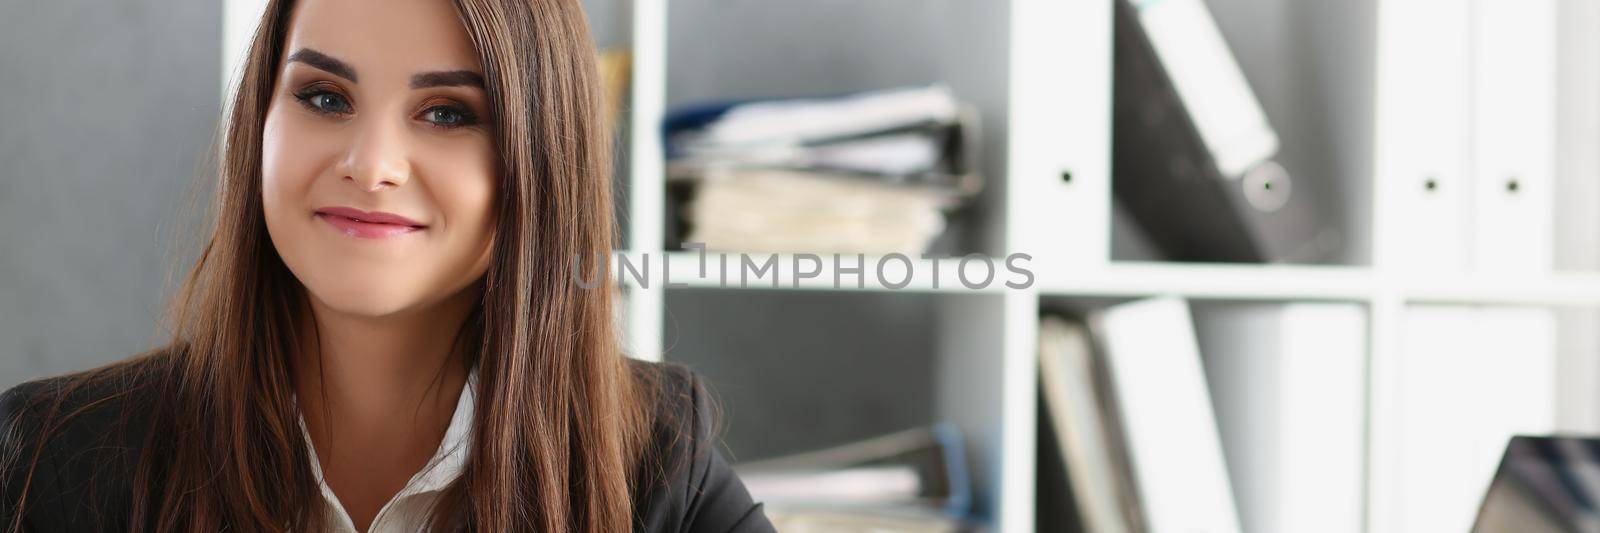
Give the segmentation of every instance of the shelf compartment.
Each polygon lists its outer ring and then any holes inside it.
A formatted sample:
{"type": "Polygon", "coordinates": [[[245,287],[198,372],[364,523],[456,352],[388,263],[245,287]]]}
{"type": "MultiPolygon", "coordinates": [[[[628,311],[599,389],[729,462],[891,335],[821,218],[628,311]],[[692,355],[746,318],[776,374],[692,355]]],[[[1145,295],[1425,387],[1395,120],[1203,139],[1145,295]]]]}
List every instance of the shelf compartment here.
{"type": "Polygon", "coordinates": [[[941,421],[955,422],[967,441],[969,471],[973,475],[973,514],[980,520],[993,519],[1000,494],[1002,425],[1002,298],[994,295],[907,294],[753,290],[736,292],[700,289],[671,289],[666,292],[664,360],[687,364],[707,378],[725,407],[726,443],[735,461],[755,460],[835,445],[941,421]]]}
{"type": "MultiPolygon", "coordinates": [[[[665,104],[668,109],[697,102],[838,95],[850,92],[935,83],[946,84],[960,101],[973,105],[980,115],[982,135],[977,150],[984,187],[968,205],[948,213],[945,231],[929,248],[947,255],[999,252],[1002,245],[1008,85],[1009,3],[983,0],[942,0],[935,3],[917,0],[790,2],[724,2],[712,0],[674,0],[667,8],[665,104]]],[[[669,199],[665,207],[666,249],[680,248],[679,204],[669,199]]]]}
{"type": "MultiPolygon", "coordinates": [[[[1370,318],[1367,305],[1348,302],[1285,303],[1244,300],[1193,298],[1184,300],[1192,321],[1184,331],[1170,331],[1151,323],[1148,334],[1170,338],[1174,335],[1193,335],[1230,486],[1243,531],[1285,531],[1306,529],[1309,523],[1338,524],[1337,530],[1361,530],[1366,494],[1365,466],[1366,389],[1370,318]]],[[[1042,406],[1038,422],[1038,520],[1041,527],[1074,521],[1072,488],[1065,485],[1065,467],[1057,441],[1052,440],[1052,413],[1042,406]]],[[[1042,313],[1080,320],[1112,307],[1140,299],[1124,297],[1050,297],[1041,302],[1042,313]]],[[[1111,341],[1096,338],[1093,347],[1101,373],[1109,368],[1103,348],[1111,341]]],[[[1100,383],[1154,383],[1166,381],[1115,379],[1100,383]]],[[[1154,356],[1147,353],[1128,353],[1128,357],[1154,356]]]]}

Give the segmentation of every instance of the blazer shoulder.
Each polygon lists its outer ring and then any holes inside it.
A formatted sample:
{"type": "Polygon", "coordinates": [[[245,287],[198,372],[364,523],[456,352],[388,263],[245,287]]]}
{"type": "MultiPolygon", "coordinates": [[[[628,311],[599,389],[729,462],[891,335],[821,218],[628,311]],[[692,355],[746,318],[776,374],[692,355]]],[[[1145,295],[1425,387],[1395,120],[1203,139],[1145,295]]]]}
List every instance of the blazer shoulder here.
{"type": "Polygon", "coordinates": [[[721,451],[721,413],[712,391],[702,376],[685,366],[671,363],[636,363],[634,368],[646,373],[646,382],[651,384],[655,402],[650,444],[641,467],[640,493],[636,498],[638,521],[643,532],[767,532],[773,530],[760,505],[754,502],[740,479],[721,451]]]}
{"type": "Polygon", "coordinates": [[[644,374],[642,378],[651,406],[650,442],[651,454],[663,466],[688,467],[694,461],[720,449],[724,424],[722,409],[713,390],[704,377],[686,365],[666,362],[634,362],[636,371],[644,374]]]}
{"type": "MultiPolygon", "coordinates": [[[[107,426],[139,421],[151,398],[151,391],[136,369],[128,367],[127,371],[98,373],[84,372],[39,379],[18,384],[0,393],[0,429],[5,429],[0,436],[25,437],[29,430],[49,429],[52,435],[75,436],[104,434],[107,426]]],[[[70,444],[56,439],[51,437],[51,445],[70,444]]]]}
{"type": "Polygon", "coordinates": [[[25,382],[0,392],[0,518],[8,523],[21,513],[25,531],[110,531],[126,529],[123,521],[131,492],[134,465],[149,429],[150,416],[146,388],[129,380],[131,375],[80,373],[25,382]]]}
{"type": "Polygon", "coordinates": [[[78,436],[101,433],[100,422],[109,422],[116,418],[112,413],[120,413],[130,401],[118,388],[109,383],[80,374],[74,374],[33,380],[16,385],[0,393],[0,437],[8,447],[36,444],[39,439],[47,437],[52,448],[73,444],[76,439],[55,437],[78,436]]]}

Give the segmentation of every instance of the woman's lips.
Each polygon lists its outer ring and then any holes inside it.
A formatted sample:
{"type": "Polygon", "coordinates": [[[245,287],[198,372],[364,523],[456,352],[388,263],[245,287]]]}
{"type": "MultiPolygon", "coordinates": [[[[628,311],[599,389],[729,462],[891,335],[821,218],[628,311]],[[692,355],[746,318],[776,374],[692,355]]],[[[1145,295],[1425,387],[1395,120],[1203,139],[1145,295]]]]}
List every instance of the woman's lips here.
{"type": "Polygon", "coordinates": [[[397,236],[423,230],[425,226],[395,214],[379,212],[367,212],[356,209],[343,207],[317,209],[316,216],[349,236],[360,238],[375,239],[397,236]]]}

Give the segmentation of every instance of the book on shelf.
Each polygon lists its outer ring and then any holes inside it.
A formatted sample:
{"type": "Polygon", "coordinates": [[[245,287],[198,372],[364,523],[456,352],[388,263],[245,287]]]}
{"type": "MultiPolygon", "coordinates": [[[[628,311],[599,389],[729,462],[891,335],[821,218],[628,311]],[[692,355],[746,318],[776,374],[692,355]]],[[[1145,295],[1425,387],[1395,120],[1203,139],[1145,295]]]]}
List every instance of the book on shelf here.
{"type": "Polygon", "coordinates": [[[675,110],[664,123],[668,154],[667,179],[679,192],[684,241],[701,243],[711,250],[758,252],[920,253],[945,230],[946,213],[959,208],[983,186],[975,171],[978,119],[973,107],[962,104],[941,84],[817,98],[704,103],[675,110]]]}
{"type": "Polygon", "coordinates": [[[912,429],[829,448],[760,461],[741,463],[735,467],[753,498],[762,502],[784,531],[969,531],[972,525],[965,520],[971,501],[971,488],[967,473],[965,448],[961,433],[952,424],[944,423],[912,429]]]}
{"type": "Polygon", "coordinates": [[[1253,262],[1302,262],[1322,260],[1337,247],[1337,232],[1316,203],[1294,192],[1294,174],[1275,159],[1279,146],[1278,137],[1202,0],[1116,1],[1114,10],[1112,180],[1114,197],[1168,260],[1190,261],[1253,262]]]}
{"type": "Polygon", "coordinates": [[[1041,469],[1046,463],[1059,465],[1061,472],[1042,473],[1041,477],[1056,476],[1064,479],[1066,488],[1051,496],[1070,496],[1071,501],[1040,501],[1040,515],[1055,515],[1050,518],[1064,523],[1059,526],[1101,533],[1133,533],[1139,530],[1137,502],[1115,428],[1115,413],[1109,410],[1104,372],[1087,329],[1082,323],[1055,316],[1041,318],[1038,334],[1039,377],[1044,408],[1040,432],[1056,447],[1039,453],[1058,455],[1050,461],[1041,461],[1041,469]]]}

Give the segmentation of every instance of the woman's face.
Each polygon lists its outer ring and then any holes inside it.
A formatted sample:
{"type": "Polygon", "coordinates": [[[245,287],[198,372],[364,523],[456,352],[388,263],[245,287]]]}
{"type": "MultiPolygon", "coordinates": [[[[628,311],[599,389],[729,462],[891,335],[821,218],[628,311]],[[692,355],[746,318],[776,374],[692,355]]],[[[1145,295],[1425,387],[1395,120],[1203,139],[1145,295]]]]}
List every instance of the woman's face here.
{"type": "Polygon", "coordinates": [[[449,0],[301,0],[294,9],[264,129],[262,160],[264,218],[277,253],[317,302],[336,311],[375,317],[426,307],[457,294],[481,277],[487,269],[495,225],[494,196],[498,175],[480,62],[449,0]]]}

